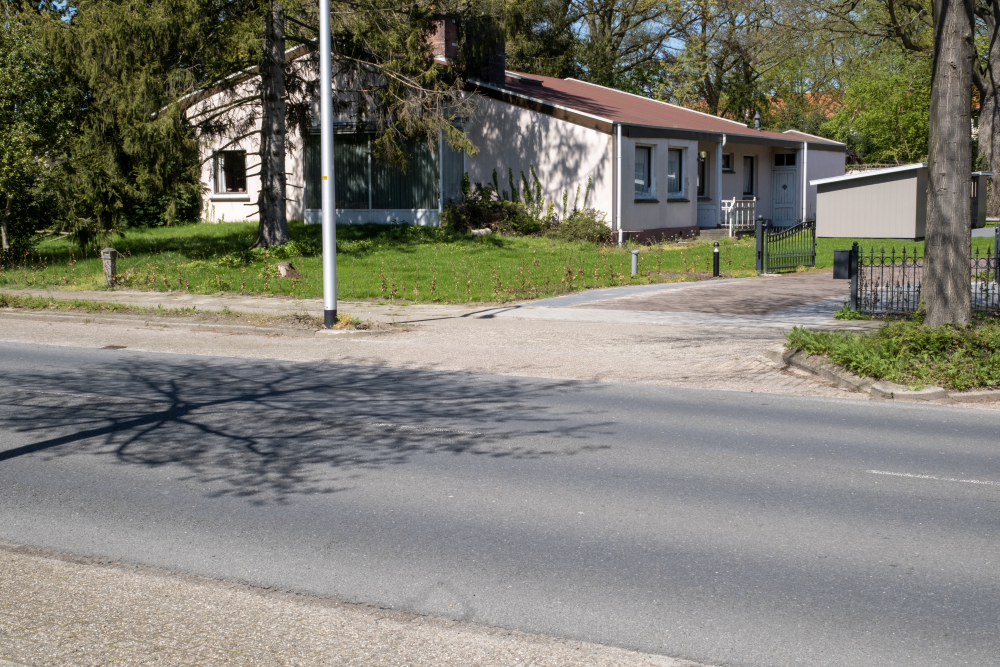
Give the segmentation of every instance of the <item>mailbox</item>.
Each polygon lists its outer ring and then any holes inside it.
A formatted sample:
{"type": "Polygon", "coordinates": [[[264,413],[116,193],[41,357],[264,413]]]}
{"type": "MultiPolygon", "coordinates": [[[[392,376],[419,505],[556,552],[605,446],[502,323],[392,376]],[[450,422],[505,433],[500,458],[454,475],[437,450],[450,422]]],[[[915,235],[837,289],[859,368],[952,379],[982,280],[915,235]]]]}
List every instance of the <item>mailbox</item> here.
{"type": "Polygon", "coordinates": [[[833,279],[851,279],[850,263],[852,254],[851,250],[834,250],[834,268],[833,279]]]}

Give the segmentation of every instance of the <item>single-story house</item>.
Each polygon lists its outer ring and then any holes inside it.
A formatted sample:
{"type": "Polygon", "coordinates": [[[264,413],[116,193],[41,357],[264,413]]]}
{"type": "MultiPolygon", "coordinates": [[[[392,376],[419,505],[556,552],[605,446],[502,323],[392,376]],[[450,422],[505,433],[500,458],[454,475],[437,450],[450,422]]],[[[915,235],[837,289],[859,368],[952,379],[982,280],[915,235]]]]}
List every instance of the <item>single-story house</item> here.
{"type": "MultiPolygon", "coordinates": [[[[490,183],[495,169],[502,189],[508,189],[508,169],[513,171],[515,183],[534,166],[545,198],[561,216],[565,192],[571,208],[579,187],[581,202],[589,180],[591,189],[588,206],[603,213],[611,229],[646,238],[697,234],[702,229],[719,227],[738,214],[744,223],[758,215],[785,226],[814,216],[817,190],[811,181],[844,174],[846,145],[796,131],[777,132],[749,129],[745,124],[578,80],[553,78],[507,71],[502,67],[484,68],[484,76],[466,83],[474,111],[462,126],[479,151],[474,157],[454,151],[443,140],[434,149],[421,142],[414,144],[411,167],[405,174],[370,159],[368,138],[346,122],[335,137],[334,181],[337,223],[402,222],[424,225],[437,225],[447,201],[459,198],[462,178],[466,172],[473,183],[490,183]]],[[[254,147],[221,143],[209,147],[202,178],[208,194],[204,217],[208,222],[243,220],[253,214],[260,184],[246,162],[254,147]]],[[[288,218],[320,221],[319,120],[287,151],[288,218]]]]}
{"type": "MultiPolygon", "coordinates": [[[[816,220],[818,237],[881,238],[916,240],[925,238],[927,206],[928,167],[926,162],[859,172],[811,181],[810,185],[817,189],[816,220]]],[[[973,172],[971,176],[971,227],[985,227],[987,178],[993,172],[973,172]]]]}

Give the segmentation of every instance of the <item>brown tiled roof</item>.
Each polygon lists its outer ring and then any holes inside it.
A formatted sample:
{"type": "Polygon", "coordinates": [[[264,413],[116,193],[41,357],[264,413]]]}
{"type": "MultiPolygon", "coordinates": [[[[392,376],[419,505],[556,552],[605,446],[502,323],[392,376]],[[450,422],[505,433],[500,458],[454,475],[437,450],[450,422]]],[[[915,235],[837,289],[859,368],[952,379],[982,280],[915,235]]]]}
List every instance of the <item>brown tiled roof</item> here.
{"type": "Polygon", "coordinates": [[[837,142],[794,131],[785,132],[761,131],[750,129],[744,124],[636,95],[573,79],[561,79],[531,74],[512,73],[529,80],[520,80],[514,77],[507,78],[504,88],[513,93],[604,119],[612,122],[705,132],[722,133],[732,137],[731,142],[738,143],[737,135],[764,137],[787,140],[791,139],[836,145],[837,142]]]}

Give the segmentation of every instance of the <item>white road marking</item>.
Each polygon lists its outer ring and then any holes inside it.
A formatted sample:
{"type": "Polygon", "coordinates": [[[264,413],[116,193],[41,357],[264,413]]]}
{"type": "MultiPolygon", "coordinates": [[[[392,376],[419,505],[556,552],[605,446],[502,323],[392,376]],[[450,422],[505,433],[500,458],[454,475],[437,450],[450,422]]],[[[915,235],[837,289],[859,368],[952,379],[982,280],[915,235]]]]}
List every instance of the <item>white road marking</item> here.
{"type": "Polygon", "coordinates": [[[867,473],[872,474],[898,477],[941,481],[966,483],[993,486],[1000,486],[1000,482],[996,481],[965,479],[940,477],[931,475],[927,475],[904,473],[893,472],[873,470],[866,470],[867,473]]]}

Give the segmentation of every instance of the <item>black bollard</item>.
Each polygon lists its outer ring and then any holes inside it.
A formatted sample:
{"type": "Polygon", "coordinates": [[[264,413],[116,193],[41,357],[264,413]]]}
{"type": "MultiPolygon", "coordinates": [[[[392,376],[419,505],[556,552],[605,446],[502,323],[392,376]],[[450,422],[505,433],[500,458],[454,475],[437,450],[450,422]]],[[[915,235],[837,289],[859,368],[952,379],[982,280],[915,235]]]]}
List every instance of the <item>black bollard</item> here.
{"type": "Polygon", "coordinates": [[[717,241],[714,243],[713,262],[713,277],[720,277],[720,261],[719,248],[719,244],[717,241]]]}

